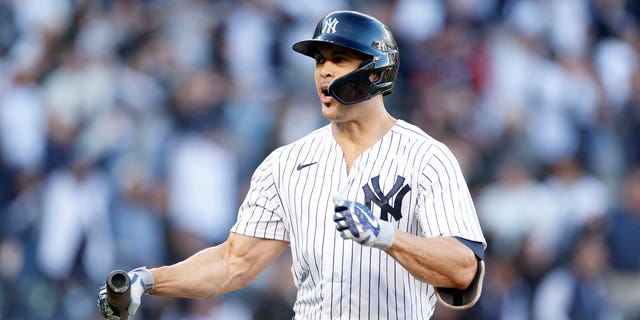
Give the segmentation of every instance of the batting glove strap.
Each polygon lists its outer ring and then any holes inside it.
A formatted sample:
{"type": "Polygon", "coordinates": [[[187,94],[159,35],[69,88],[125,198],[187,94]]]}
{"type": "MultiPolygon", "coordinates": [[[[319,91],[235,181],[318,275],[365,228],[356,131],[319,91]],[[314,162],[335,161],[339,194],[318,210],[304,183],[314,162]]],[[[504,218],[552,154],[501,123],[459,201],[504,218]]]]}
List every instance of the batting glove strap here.
{"type": "Polygon", "coordinates": [[[372,246],[379,249],[383,250],[387,250],[392,246],[394,239],[395,229],[392,223],[383,220],[379,220],[380,227],[380,231],[377,237],[375,242],[372,246]]]}
{"type": "Polygon", "coordinates": [[[146,267],[142,266],[132,270],[128,273],[133,282],[137,281],[136,275],[138,277],[144,293],[147,294],[153,289],[154,283],[154,279],[152,274],[146,267]]]}

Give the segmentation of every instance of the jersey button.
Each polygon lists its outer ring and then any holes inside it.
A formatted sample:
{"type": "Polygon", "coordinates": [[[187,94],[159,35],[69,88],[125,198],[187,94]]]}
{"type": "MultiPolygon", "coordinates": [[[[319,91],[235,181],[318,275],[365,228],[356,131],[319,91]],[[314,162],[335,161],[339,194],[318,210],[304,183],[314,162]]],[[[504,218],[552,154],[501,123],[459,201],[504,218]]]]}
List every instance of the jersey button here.
{"type": "Polygon", "coordinates": [[[333,275],[333,280],[336,281],[340,281],[341,279],[340,273],[338,272],[334,272],[333,275]]]}

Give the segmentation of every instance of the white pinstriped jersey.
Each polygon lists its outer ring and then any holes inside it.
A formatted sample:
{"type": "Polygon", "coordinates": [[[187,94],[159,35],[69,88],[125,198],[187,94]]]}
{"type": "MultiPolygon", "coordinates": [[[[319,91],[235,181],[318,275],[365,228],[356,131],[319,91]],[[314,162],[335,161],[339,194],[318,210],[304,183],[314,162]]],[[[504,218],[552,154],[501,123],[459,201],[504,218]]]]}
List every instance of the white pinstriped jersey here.
{"type": "Polygon", "coordinates": [[[368,204],[375,215],[392,222],[399,230],[424,237],[457,236],[486,245],[468,189],[457,161],[447,147],[429,136],[416,126],[400,120],[379,141],[357,158],[348,175],[343,154],[332,135],[330,124],[293,143],[279,148],[272,152],[255,171],[248,194],[240,208],[237,223],[232,227],[232,232],[250,236],[289,241],[293,257],[292,273],[298,292],[294,308],[296,319],[429,319],[435,309],[436,299],[433,286],[418,280],[382,250],[364,246],[341,238],[332,219],[334,212],[332,198],[335,193],[346,188],[346,198],[368,204]]]}

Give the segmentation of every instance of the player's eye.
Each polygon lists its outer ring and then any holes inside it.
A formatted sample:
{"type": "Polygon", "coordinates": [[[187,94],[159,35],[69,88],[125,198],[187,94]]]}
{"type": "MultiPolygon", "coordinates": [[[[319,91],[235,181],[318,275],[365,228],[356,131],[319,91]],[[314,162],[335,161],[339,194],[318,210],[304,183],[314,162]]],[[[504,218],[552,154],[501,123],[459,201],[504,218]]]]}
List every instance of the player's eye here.
{"type": "Polygon", "coordinates": [[[337,64],[343,63],[349,60],[346,57],[342,56],[336,56],[331,59],[332,61],[333,62],[337,64]]]}

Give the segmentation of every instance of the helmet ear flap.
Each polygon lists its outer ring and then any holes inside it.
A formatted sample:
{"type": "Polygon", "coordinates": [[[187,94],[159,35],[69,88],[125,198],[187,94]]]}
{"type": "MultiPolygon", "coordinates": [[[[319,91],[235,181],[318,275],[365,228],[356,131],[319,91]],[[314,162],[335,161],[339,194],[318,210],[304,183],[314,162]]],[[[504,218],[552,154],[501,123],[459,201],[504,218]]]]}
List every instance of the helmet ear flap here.
{"type": "Polygon", "coordinates": [[[391,93],[396,76],[397,71],[389,68],[385,68],[380,74],[380,75],[376,82],[378,89],[383,95],[387,95],[391,93]]]}

